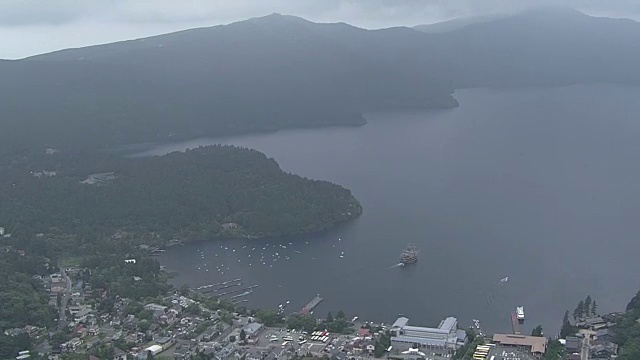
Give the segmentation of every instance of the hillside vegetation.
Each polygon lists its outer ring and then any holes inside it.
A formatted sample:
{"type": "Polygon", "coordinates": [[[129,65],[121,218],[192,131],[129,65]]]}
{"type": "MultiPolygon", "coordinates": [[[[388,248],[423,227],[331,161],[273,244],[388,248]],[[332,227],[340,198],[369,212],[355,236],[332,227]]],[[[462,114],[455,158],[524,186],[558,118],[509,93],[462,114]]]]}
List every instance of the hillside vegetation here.
{"type": "Polygon", "coordinates": [[[78,154],[62,152],[51,155],[27,156],[4,165],[1,170],[4,175],[0,183],[0,219],[5,219],[7,231],[23,238],[27,244],[36,234],[58,229],[63,233],[78,235],[68,241],[78,241],[78,245],[119,232],[129,232],[161,239],[202,240],[218,237],[264,237],[293,235],[325,230],[359,215],[362,209],[349,190],[327,182],[311,180],[283,172],[275,161],[256,151],[229,146],[208,146],[181,153],[177,152],[160,157],[144,158],[123,158],[106,154],[78,154]],[[81,183],[91,174],[113,172],[115,177],[92,184],[81,183]],[[37,174],[43,170],[56,171],[56,176],[37,174]]]}

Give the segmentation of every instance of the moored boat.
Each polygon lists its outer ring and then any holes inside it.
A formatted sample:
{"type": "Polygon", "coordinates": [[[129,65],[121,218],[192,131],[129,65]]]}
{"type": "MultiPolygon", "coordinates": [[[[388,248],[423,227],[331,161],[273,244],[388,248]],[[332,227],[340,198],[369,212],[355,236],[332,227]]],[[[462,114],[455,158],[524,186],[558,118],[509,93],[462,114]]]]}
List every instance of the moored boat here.
{"type": "Polygon", "coordinates": [[[400,259],[400,263],[404,265],[416,263],[418,259],[419,251],[415,245],[411,244],[401,253],[400,259]]]}

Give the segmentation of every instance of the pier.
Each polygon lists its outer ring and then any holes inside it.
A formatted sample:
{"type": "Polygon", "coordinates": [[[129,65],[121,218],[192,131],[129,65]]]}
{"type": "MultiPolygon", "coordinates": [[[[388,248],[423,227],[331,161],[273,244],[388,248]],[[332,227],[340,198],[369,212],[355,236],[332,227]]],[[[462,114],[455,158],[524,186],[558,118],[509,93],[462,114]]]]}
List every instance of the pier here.
{"type": "Polygon", "coordinates": [[[315,298],[314,298],[301,309],[300,313],[303,314],[307,314],[309,313],[323,301],[323,298],[318,295],[320,294],[317,294],[315,298]]]}
{"type": "Polygon", "coordinates": [[[259,286],[257,285],[253,285],[244,288],[226,291],[221,293],[217,293],[217,290],[214,291],[213,296],[219,296],[219,297],[232,294],[239,293],[244,291],[248,291],[257,287],[259,286]]]}
{"type": "Polygon", "coordinates": [[[210,289],[210,288],[222,285],[226,285],[233,282],[238,282],[242,280],[242,278],[239,278],[235,279],[222,282],[212,284],[204,285],[198,287],[192,290],[197,290],[210,289]]]}
{"type": "Polygon", "coordinates": [[[520,329],[520,325],[517,317],[516,312],[511,312],[511,319],[513,334],[518,335],[522,334],[521,333],[520,329]]]}

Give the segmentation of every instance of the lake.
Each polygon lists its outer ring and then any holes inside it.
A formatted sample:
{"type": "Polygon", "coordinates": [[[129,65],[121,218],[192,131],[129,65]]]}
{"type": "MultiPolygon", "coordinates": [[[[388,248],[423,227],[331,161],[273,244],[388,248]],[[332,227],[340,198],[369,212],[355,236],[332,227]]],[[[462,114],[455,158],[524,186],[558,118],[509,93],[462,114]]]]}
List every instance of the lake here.
{"type": "Polygon", "coordinates": [[[287,311],[296,311],[318,293],[326,299],[315,312],[323,316],[329,311],[344,310],[348,315],[391,324],[400,313],[409,317],[414,325],[436,325],[444,316],[457,316],[464,327],[479,318],[485,331],[510,331],[510,312],[520,304],[526,308],[525,332],[542,323],[548,336],[558,331],[565,310],[573,311],[578,301],[590,293],[602,311],[621,311],[640,286],[640,161],[640,88],[604,85],[510,91],[479,89],[460,90],[455,95],[462,106],[451,110],[367,114],[368,124],[362,127],[290,130],[220,139],[202,139],[157,147],[144,154],[159,154],[215,143],[233,144],[257,149],[276,159],[284,170],[311,178],[328,180],[350,188],[365,208],[361,218],[325,234],[281,240],[203,242],[169,249],[159,260],[170,269],[180,273],[173,281],[198,286],[242,277],[243,286],[259,284],[246,298],[245,306],[273,308],[290,300],[287,311]],[[403,268],[393,267],[408,243],[415,243],[421,250],[419,262],[403,268]],[[505,276],[510,278],[506,284],[497,284],[505,276]]]}

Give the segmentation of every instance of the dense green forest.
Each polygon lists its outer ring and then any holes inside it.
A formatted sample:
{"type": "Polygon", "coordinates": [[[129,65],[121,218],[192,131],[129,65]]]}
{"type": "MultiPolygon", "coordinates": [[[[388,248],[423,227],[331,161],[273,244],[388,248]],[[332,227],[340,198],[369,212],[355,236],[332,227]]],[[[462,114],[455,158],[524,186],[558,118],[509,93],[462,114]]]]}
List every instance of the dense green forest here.
{"type": "Polygon", "coordinates": [[[108,237],[118,233],[132,233],[155,243],[175,238],[182,240],[204,240],[216,237],[274,237],[321,231],[358,216],[361,212],[361,206],[348,190],[328,182],[311,180],[283,172],[275,161],[256,151],[229,146],[209,146],[181,153],[177,152],[160,157],[125,158],[109,154],[74,153],[62,151],[54,154],[41,154],[18,157],[3,164],[0,170],[4,175],[0,181],[0,221],[7,231],[27,242],[43,242],[35,234],[57,234],[58,242],[49,246],[81,246],[97,238],[108,237]],[[100,180],[92,184],[82,183],[90,174],[112,172],[115,178],[100,180]],[[55,171],[55,176],[43,174],[42,170],[55,171]]]}
{"type": "Polygon", "coordinates": [[[33,275],[48,275],[51,271],[44,258],[37,256],[24,256],[17,252],[4,249],[0,249],[0,296],[0,320],[0,333],[9,328],[22,327],[26,325],[41,326],[51,326],[56,312],[47,306],[48,297],[44,290],[40,281],[34,279],[33,275]]]}
{"type": "Polygon", "coordinates": [[[616,341],[620,347],[619,354],[619,360],[633,360],[640,359],[640,291],[638,291],[628,304],[626,308],[626,312],[618,319],[615,331],[616,333],[616,341]]]}

